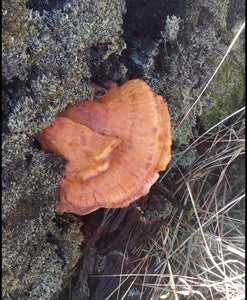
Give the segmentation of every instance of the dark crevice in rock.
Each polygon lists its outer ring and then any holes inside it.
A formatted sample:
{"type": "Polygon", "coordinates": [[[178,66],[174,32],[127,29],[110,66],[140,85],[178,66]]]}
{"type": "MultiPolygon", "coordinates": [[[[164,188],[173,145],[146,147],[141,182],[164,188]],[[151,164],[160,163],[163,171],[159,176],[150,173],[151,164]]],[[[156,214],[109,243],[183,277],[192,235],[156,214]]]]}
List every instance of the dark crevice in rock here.
{"type": "Polygon", "coordinates": [[[92,76],[91,81],[103,87],[106,82],[110,80],[111,81],[119,83],[122,83],[123,75],[121,67],[123,66],[123,59],[120,55],[114,54],[110,55],[106,60],[102,61],[102,57],[103,55],[107,50],[107,45],[99,44],[97,45],[99,46],[92,46],[87,52],[88,63],[92,76]]]}
{"type": "Polygon", "coordinates": [[[11,82],[7,84],[3,82],[2,95],[2,132],[6,134],[10,133],[7,124],[9,116],[13,111],[18,102],[19,98],[21,97],[24,92],[24,88],[23,83],[21,80],[16,77],[11,81],[11,82]]]}
{"type": "Polygon", "coordinates": [[[41,150],[41,147],[40,143],[36,137],[33,142],[33,145],[32,146],[36,149],[41,150]]]}
{"type": "MultiPolygon", "coordinates": [[[[150,57],[154,56],[154,49],[157,47],[156,42],[162,37],[160,32],[165,31],[166,17],[174,15],[179,17],[182,6],[182,0],[171,1],[158,0],[154,2],[153,1],[137,0],[139,1],[131,0],[126,0],[126,6],[127,12],[124,17],[123,30],[124,28],[124,39],[127,45],[127,49],[123,51],[123,55],[127,68],[128,66],[130,77],[141,77],[149,61],[150,57]]],[[[161,72],[163,69],[161,61],[161,72]]]]}
{"type": "Polygon", "coordinates": [[[59,9],[63,8],[64,4],[68,2],[67,0],[37,0],[28,0],[26,4],[27,8],[29,9],[38,10],[41,14],[43,10],[47,11],[51,11],[55,9],[59,9]]]}

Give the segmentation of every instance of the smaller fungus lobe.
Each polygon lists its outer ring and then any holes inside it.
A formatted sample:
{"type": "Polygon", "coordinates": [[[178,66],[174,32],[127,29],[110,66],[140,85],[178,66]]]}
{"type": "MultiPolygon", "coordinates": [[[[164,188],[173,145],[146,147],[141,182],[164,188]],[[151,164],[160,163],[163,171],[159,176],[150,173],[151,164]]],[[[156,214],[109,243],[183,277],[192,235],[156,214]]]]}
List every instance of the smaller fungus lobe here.
{"type": "Polygon", "coordinates": [[[125,207],[148,192],[153,183],[158,179],[158,172],[166,169],[171,157],[171,131],[169,111],[162,97],[153,93],[148,85],[142,80],[137,79],[129,81],[120,87],[113,86],[109,92],[102,96],[99,103],[84,101],[78,104],[70,106],[64,111],[58,114],[53,124],[37,135],[43,150],[50,151],[65,158],[68,162],[59,182],[59,189],[60,203],[55,207],[58,213],[70,212],[80,215],[85,215],[102,207],[110,208],[125,207]]]}

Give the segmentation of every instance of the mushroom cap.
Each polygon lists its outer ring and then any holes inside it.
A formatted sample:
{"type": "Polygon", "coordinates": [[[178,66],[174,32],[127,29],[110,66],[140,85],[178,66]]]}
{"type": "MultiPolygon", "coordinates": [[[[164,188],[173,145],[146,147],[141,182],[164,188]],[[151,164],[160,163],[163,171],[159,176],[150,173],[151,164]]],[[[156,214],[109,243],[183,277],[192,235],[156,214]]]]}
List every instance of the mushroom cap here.
{"type": "MultiPolygon", "coordinates": [[[[104,136],[110,136],[122,140],[112,151],[110,155],[108,169],[99,175],[92,176],[82,182],[75,177],[73,172],[66,168],[59,182],[60,204],[56,206],[57,212],[61,214],[64,212],[71,212],[81,215],[87,214],[101,207],[114,208],[127,206],[132,202],[144,195],[148,193],[151,186],[158,178],[158,171],[164,170],[171,157],[170,149],[171,145],[171,140],[170,119],[168,110],[161,96],[157,96],[144,81],[138,79],[129,81],[122,86],[113,88],[106,94],[102,96],[100,103],[96,103],[85,101],[69,107],[57,116],[64,119],[69,119],[79,125],[83,125],[104,136]]],[[[65,158],[71,156],[67,154],[63,154],[65,158]]]]}
{"type": "Polygon", "coordinates": [[[167,106],[163,100],[162,96],[158,95],[158,100],[160,103],[161,110],[162,114],[163,125],[164,137],[163,149],[158,163],[156,167],[157,172],[165,170],[171,158],[171,149],[172,141],[171,130],[171,126],[169,112],[167,106]]]}
{"type": "Polygon", "coordinates": [[[83,125],[75,123],[75,122],[67,118],[62,117],[56,119],[53,124],[38,134],[38,138],[41,144],[42,150],[51,151],[60,156],[64,157],[69,162],[66,166],[65,173],[67,176],[70,172],[70,177],[74,176],[80,182],[89,179],[102,173],[108,170],[109,166],[109,159],[111,152],[122,142],[118,138],[110,136],[104,136],[83,125]]]}

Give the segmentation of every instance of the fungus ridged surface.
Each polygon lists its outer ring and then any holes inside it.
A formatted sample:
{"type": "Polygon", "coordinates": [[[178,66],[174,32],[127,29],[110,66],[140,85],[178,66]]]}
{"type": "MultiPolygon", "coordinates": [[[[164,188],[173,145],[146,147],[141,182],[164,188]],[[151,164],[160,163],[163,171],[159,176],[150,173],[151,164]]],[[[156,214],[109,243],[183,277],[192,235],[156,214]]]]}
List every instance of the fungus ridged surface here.
{"type": "Polygon", "coordinates": [[[47,150],[52,152],[65,158],[69,162],[66,166],[65,173],[73,177],[80,182],[87,180],[105,171],[109,168],[109,157],[113,149],[117,147],[121,141],[121,140],[115,137],[101,135],[86,126],[76,123],[70,119],[61,117],[56,119],[52,126],[48,127],[46,130],[39,134],[39,141],[41,142],[42,150],[47,150]]]}
{"type": "Polygon", "coordinates": [[[144,81],[137,79],[129,81],[120,87],[114,87],[106,94],[102,96],[99,103],[85,101],[69,107],[57,115],[54,124],[42,131],[38,136],[43,150],[52,151],[56,154],[62,156],[68,161],[59,183],[60,203],[55,207],[58,213],[70,212],[80,215],[85,215],[101,207],[110,208],[124,207],[149,192],[150,187],[158,178],[158,172],[166,169],[171,157],[171,133],[169,112],[161,96],[156,95],[144,81]]]}

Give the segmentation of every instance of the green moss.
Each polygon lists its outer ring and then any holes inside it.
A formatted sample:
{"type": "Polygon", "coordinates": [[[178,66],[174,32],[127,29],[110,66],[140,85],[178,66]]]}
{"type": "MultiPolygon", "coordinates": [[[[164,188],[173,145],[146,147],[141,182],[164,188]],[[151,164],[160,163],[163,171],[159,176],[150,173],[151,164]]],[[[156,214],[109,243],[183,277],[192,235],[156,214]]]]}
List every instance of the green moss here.
{"type": "Polygon", "coordinates": [[[210,98],[210,102],[213,102],[214,104],[210,110],[206,108],[203,111],[203,117],[205,124],[209,127],[211,127],[231,114],[243,106],[244,106],[245,85],[244,72],[244,64],[235,64],[231,62],[226,63],[220,68],[218,73],[212,83],[213,88],[211,89],[210,98]]]}

